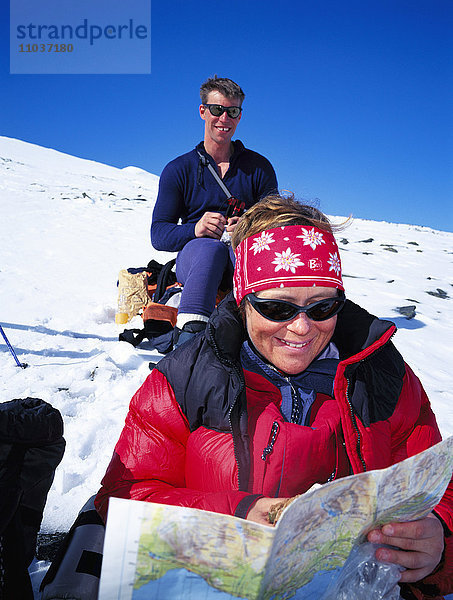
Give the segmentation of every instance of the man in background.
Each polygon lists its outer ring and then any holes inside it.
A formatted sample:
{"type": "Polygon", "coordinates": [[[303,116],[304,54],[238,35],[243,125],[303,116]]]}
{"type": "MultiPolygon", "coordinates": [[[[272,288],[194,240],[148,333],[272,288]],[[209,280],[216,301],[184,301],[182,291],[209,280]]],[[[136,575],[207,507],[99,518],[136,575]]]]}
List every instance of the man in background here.
{"type": "Polygon", "coordinates": [[[176,263],[176,278],[184,287],[178,312],[173,345],[179,345],[203,329],[214,308],[219,286],[231,277],[232,269],[230,246],[221,239],[225,232],[231,234],[238,220],[238,216],[227,217],[227,209],[232,203],[209,168],[210,164],[233,198],[238,200],[237,205],[247,209],[269,193],[277,191],[277,180],[273,167],[267,159],[254,151],[245,148],[241,141],[232,139],[242,116],[242,105],[245,95],[241,87],[230,79],[214,76],[203,83],[200,89],[201,102],[198,113],[204,122],[204,140],[191,151],[176,158],[165,167],[160,178],[158,197],[154,208],[151,229],[151,239],[153,247],[158,250],[178,252],[176,263]]]}

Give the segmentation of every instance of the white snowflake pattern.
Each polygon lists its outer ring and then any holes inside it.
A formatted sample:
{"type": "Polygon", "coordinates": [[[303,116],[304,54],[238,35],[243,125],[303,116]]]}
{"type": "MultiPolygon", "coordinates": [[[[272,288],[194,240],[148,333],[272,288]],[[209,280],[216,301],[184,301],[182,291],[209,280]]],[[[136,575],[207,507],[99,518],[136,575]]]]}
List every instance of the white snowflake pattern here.
{"type": "Polygon", "coordinates": [[[323,234],[319,231],[317,231],[313,228],[309,230],[302,228],[302,235],[296,237],[303,239],[303,241],[305,246],[308,245],[314,250],[315,250],[317,246],[325,243],[323,234]]]}
{"type": "Polygon", "coordinates": [[[253,249],[255,255],[263,250],[270,250],[269,244],[275,242],[273,238],[274,235],[275,234],[263,231],[260,236],[261,237],[254,238],[254,242],[251,246],[251,249],[253,249]]]}
{"type": "Polygon", "coordinates": [[[277,265],[275,269],[276,272],[282,269],[295,273],[295,269],[300,266],[303,266],[304,264],[299,258],[300,254],[292,253],[290,247],[285,251],[275,253],[275,258],[271,263],[277,265]]]}
{"type": "Polygon", "coordinates": [[[335,254],[329,253],[329,258],[327,262],[329,263],[330,267],[329,266],[329,271],[334,271],[338,277],[341,271],[341,266],[340,259],[337,253],[338,252],[333,253],[335,254]]]}

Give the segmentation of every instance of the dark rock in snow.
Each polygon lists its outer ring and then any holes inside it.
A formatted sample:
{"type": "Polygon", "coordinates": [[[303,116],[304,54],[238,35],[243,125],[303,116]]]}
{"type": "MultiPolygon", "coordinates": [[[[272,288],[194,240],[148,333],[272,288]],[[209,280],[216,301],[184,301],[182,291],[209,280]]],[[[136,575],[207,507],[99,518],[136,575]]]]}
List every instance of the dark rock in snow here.
{"type": "Polygon", "coordinates": [[[399,313],[407,318],[408,320],[414,318],[416,314],[416,306],[414,305],[410,305],[406,306],[398,307],[395,310],[399,313]]]}
{"type": "Polygon", "coordinates": [[[436,291],[426,291],[426,293],[435,297],[441,298],[444,299],[448,299],[449,297],[447,293],[443,290],[439,288],[438,287],[436,291]]]}

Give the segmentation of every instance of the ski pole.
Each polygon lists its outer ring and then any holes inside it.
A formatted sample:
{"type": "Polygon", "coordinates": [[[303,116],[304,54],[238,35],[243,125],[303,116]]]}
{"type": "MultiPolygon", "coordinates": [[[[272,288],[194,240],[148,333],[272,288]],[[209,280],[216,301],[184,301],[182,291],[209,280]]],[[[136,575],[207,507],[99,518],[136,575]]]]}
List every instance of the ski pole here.
{"type": "Polygon", "coordinates": [[[25,369],[28,365],[25,363],[20,363],[17,356],[6,335],[1,325],[0,326],[0,331],[11,353],[14,358],[17,365],[18,366],[25,369]]]}

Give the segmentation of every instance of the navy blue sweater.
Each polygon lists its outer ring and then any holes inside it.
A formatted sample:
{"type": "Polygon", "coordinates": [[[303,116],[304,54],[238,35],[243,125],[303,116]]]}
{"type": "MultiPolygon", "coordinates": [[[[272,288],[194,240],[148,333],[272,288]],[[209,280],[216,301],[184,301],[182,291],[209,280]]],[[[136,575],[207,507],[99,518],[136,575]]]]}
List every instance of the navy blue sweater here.
{"type": "MultiPolygon", "coordinates": [[[[218,169],[211,156],[205,152],[203,141],[195,149],[171,161],[164,169],[160,178],[158,195],[154,209],[151,227],[151,242],[155,249],[165,251],[180,251],[188,241],[195,238],[195,225],[205,212],[218,212],[225,214],[227,207],[226,196],[207,167],[202,164],[197,149],[205,155],[213,166],[218,169]]],[[[244,202],[246,209],[271,192],[277,192],[277,179],[272,165],[266,158],[247,148],[237,139],[234,143],[234,151],[230,159],[230,167],[222,179],[233,196],[244,202]]]]}

